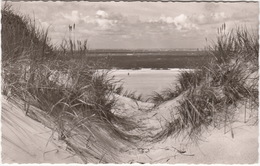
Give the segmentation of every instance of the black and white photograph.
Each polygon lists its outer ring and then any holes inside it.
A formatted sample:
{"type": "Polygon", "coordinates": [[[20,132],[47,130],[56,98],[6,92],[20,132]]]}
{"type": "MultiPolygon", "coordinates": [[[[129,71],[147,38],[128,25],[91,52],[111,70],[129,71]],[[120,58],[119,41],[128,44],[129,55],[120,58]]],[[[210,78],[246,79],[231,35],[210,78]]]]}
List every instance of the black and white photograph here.
{"type": "Polygon", "coordinates": [[[259,93],[258,87],[259,75],[259,2],[254,0],[243,1],[113,1],[8,1],[2,0],[1,5],[1,151],[1,164],[161,164],[258,164],[259,156],[259,127],[258,123],[259,93]]]}

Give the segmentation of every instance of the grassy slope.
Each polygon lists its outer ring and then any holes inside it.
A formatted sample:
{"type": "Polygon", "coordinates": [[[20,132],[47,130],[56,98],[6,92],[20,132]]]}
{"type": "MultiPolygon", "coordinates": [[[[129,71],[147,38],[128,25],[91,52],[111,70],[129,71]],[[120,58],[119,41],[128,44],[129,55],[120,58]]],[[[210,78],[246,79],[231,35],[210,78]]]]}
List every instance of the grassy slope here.
{"type": "MultiPolygon", "coordinates": [[[[108,77],[106,72],[95,74],[96,66],[101,66],[98,64],[88,63],[82,59],[66,61],[59,61],[59,55],[55,55],[55,49],[48,42],[47,32],[37,28],[34,22],[29,19],[14,12],[9,5],[5,5],[2,11],[2,41],[3,45],[2,64],[2,88],[2,94],[7,96],[11,99],[24,101],[24,105],[23,109],[26,115],[31,117],[35,114],[40,114],[30,108],[34,106],[40,108],[42,117],[36,117],[48,126],[47,122],[55,124],[49,127],[53,130],[58,133],[58,139],[67,143],[73,150],[85,163],[92,162],[117,162],[114,152],[123,147],[132,145],[132,141],[140,139],[138,135],[130,135],[126,132],[137,126],[131,120],[115,115],[111,110],[117,100],[114,96],[115,87],[113,84],[113,79],[108,77]],[[46,116],[51,117],[46,119],[46,116]]],[[[66,52],[66,55],[75,53],[75,48],[81,49],[81,45],[75,47],[71,40],[68,40],[69,45],[62,45],[66,52]]]]}
{"type": "MultiPolygon", "coordinates": [[[[176,116],[169,122],[167,130],[158,135],[158,138],[172,135],[177,135],[185,131],[190,138],[200,139],[197,137],[209,127],[214,126],[224,126],[225,129],[237,119],[234,118],[237,113],[236,106],[241,103],[245,105],[249,103],[249,107],[256,112],[258,112],[258,37],[249,33],[246,28],[238,28],[230,32],[225,32],[225,29],[223,25],[216,44],[210,47],[209,53],[213,55],[215,59],[207,65],[194,72],[185,72],[181,73],[175,89],[170,89],[157,94],[153,98],[154,102],[158,104],[173,99],[181,94],[184,94],[183,100],[179,101],[179,105],[176,109],[178,116],[176,116]]],[[[256,118],[256,122],[258,122],[258,115],[256,118]]]]}

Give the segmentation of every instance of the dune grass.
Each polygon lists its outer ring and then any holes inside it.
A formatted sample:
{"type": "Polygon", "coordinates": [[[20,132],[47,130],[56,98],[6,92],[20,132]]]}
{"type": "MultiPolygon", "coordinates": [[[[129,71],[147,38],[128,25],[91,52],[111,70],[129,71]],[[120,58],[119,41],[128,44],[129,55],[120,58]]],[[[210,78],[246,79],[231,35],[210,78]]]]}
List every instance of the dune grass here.
{"type": "Polygon", "coordinates": [[[132,99],[135,101],[138,101],[147,102],[147,100],[145,100],[142,94],[137,94],[137,92],[135,91],[133,91],[125,90],[122,83],[121,85],[117,86],[116,85],[115,92],[116,94],[132,99]]]}
{"type": "MultiPolygon", "coordinates": [[[[183,99],[179,101],[179,105],[176,109],[178,116],[172,119],[163,131],[155,136],[155,139],[161,139],[173,135],[177,136],[181,133],[186,133],[189,138],[196,140],[198,140],[200,135],[209,127],[223,126],[225,130],[227,126],[235,121],[235,117],[238,113],[236,109],[231,109],[232,107],[236,107],[240,103],[247,105],[248,100],[251,103],[249,107],[257,113],[259,104],[258,101],[258,36],[253,33],[251,33],[244,27],[237,28],[228,32],[225,31],[225,23],[219,30],[219,36],[216,43],[209,47],[208,54],[214,57],[214,59],[210,63],[195,71],[181,73],[175,89],[167,89],[161,93],[157,93],[153,98],[154,103],[161,103],[173,99],[181,94],[183,95],[183,99]]],[[[258,122],[258,116],[255,121],[258,122]]]]}
{"type": "Polygon", "coordinates": [[[201,83],[203,76],[203,74],[201,70],[195,70],[193,71],[181,71],[177,79],[178,80],[176,84],[172,85],[172,87],[167,88],[163,90],[160,92],[153,92],[149,100],[150,100],[157,105],[163,103],[163,102],[171,100],[177,97],[187,90],[192,87],[196,87],[201,83]]]}
{"type": "Polygon", "coordinates": [[[58,133],[60,140],[64,140],[85,162],[96,162],[97,159],[101,162],[114,162],[112,151],[118,148],[118,141],[120,141],[131,144],[131,142],[140,139],[139,136],[127,134],[127,131],[138,127],[135,123],[128,119],[114,115],[111,110],[117,100],[114,95],[116,88],[113,78],[109,77],[108,72],[96,70],[107,64],[103,62],[88,61],[85,57],[87,51],[86,42],[82,43],[72,41],[72,39],[68,39],[68,44],[63,44],[61,48],[63,52],[58,48],[51,45],[48,36],[48,30],[43,30],[35,25],[37,24],[29,18],[21,15],[12,10],[10,5],[5,4],[2,9],[2,89],[2,94],[12,98],[21,99],[24,103],[24,108],[26,115],[30,116],[31,113],[30,106],[34,106],[40,108],[46,115],[50,116],[56,125],[53,129],[58,133]],[[76,59],[70,58],[66,61],[60,57],[69,55],[81,57],[76,59]],[[89,148],[82,148],[84,144],[89,146],[89,148]]]}

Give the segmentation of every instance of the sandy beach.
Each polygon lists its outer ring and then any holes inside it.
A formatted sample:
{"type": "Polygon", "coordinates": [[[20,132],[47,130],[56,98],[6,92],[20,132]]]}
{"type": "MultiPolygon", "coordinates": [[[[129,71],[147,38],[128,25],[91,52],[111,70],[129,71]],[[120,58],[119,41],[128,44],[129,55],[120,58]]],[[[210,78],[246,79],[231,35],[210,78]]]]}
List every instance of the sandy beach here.
{"type": "Polygon", "coordinates": [[[143,69],[139,70],[112,70],[110,75],[114,75],[117,80],[121,80],[121,82],[123,85],[125,89],[130,91],[135,92],[138,94],[142,94],[144,98],[148,98],[152,95],[154,91],[159,92],[164,89],[175,86],[173,86],[177,79],[178,75],[181,71],[188,71],[188,69],[179,69],[159,70],[146,69],[143,69]]]}

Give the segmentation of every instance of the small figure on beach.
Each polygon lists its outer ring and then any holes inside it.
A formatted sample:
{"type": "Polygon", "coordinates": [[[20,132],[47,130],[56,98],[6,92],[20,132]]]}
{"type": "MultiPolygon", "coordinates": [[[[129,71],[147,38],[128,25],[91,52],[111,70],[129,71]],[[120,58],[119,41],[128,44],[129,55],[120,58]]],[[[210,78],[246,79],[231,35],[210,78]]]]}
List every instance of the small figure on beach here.
{"type": "Polygon", "coordinates": [[[128,72],[128,77],[130,75],[128,72]]]}

